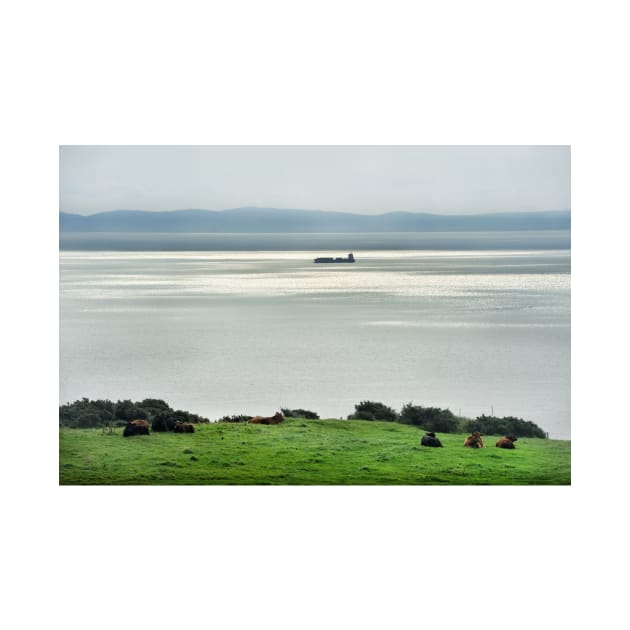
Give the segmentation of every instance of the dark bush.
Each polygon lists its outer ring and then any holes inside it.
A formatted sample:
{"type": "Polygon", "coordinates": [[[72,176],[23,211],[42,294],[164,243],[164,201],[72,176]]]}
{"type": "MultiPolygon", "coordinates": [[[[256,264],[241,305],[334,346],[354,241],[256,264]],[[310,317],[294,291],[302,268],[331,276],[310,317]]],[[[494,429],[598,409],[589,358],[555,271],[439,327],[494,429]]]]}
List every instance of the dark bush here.
{"type": "Polygon", "coordinates": [[[218,422],[225,423],[246,423],[253,417],[248,415],[233,415],[231,416],[225,416],[219,419],[218,422]]]}
{"type": "Polygon", "coordinates": [[[108,400],[103,400],[91,401],[86,398],[70,403],[59,406],[59,422],[60,426],[75,428],[88,428],[108,425],[113,419],[114,403],[108,400]]]}
{"type": "Polygon", "coordinates": [[[457,419],[449,409],[445,409],[430,407],[415,406],[410,402],[402,408],[400,416],[400,422],[406,424],[415,425],[429,432],[453,433],[459,431],[459,423],[457,419]]]}
{"type": "Polygon", "coordinates": [[[91,428],[103,426],[104,423],[98,413],[93,411],[89,411],[78,416],[76,420],[77,424],[75,425],[79,428],[91,428]]]}
{"type": "Polygon", "coordinates": [[[363,401],[355,406],[355,414],[348,415],[348,419],[376,421],[387,421],[394,422],[398,420],[398,415],[396,411],[380,402],[367,401],[363,401]]]}
{"type": "Polygon", "coordinates": [[[153,418],[152,423],[152,430],[157,432],[172,431],[174,430],[176,421],[171,412],[165,411],[158,414],[153,418]]]}
{"type": "Polygon", "coordinates": [[[209,423],[209,420],[196,414],[192,413],[182,410],[177,410],[172,413],[172,417],[181,422],[197,424],[202,423],[209,423]]]}
{"type": "Polygon", "coordinates": [[[210,421],[200,416],[184,411],[173,411],[167,403],[158,399],[145,399],[140,403],[129,400],[118,401],[115,403],[109,400],[90,400],[86,397],[71,403],[60,405],[59,410],[59,423],[60,427],[77,428],[86,428],[108,426],[125,426],[128,420],[142,419],[153,421],[158,420],[158,424],[169,418],[178,419],[184,422],[205,423],[210,421]]]}
{"type": "Polygon", "coordinates": [[[468,432],[478,431],[486,435],[513,435],[517,437],[527,437],[546,438],[547,436],[543,429],[533,422],[510,416],[501,418],[492,416],[481,415],[474,420],[469,421],[466,428],[468,432]]]}
{"type": "Polygon", "coordinates": [[[145,399],[141,402],[135,404],[147,413],[151,419],[162,416],[167,413],[172,413],[173,409],[164,401],[160,399],[145,399]]]}
{"type": "Polygon", "coordinates": [[[120,420],[130,421],[136,419],[148,419],[149,415],[148,412],[130,400],[124,400],[122,401],[118,401],[115,406],[115,417],[120,420]]]}
{"type": "Polygon", "coordinates": [[[319,419],[319,415],[315,412],[303,409],[292,409],[281,408],[281,412],[285,417],[296,418],[315,419],[319,419]]]}

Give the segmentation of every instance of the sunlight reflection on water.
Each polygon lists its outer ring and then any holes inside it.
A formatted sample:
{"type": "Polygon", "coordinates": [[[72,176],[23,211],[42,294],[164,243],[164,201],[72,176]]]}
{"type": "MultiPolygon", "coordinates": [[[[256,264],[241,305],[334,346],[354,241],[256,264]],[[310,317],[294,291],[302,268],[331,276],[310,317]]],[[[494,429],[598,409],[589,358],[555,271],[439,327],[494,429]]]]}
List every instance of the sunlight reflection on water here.
{"type": "Polygon", "coordinates": [[[451,408],[473,417],[494,407],[499,415],[516,415],[537,422],[554,437],[570,438],[570,251],[362,251],[354,265],[313,265],[312,258],[329,252],[60,252],[60,397],[63,402],[84,397],[113,399],[155,397],[214,419],[226,414],[270,412],[282,406],[313,409],[325,417],[346,416],[361,399],[379,400],[396,408],[407,402],[451,408]]]}

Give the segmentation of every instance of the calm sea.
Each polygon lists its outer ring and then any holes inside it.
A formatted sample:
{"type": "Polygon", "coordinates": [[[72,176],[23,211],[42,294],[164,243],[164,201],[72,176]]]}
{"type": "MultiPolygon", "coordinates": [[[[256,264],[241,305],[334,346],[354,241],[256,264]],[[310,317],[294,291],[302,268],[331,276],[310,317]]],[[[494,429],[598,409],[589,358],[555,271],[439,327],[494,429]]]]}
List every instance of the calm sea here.
{"type": "Polygon", "coordinates": [[[472,417],[481,414],[512,415],[536,422],[553,438],[570,439],[570,256],[568,232],[447,235],[193,235],[65,235],[60,254],[60,402],[69,402],[82,397],[118,399],[163,398],[173,406],[216,419],[227,414],[271,414],[282,407],[311,409],[326,417],[346,417],[361,400],[377,400],[398,409],[406,403],[450,408],[454,413],[472,417]],[[354,265],[314,265],[314,256],[344,255],[353,250],[357,261],[354,265]]]}

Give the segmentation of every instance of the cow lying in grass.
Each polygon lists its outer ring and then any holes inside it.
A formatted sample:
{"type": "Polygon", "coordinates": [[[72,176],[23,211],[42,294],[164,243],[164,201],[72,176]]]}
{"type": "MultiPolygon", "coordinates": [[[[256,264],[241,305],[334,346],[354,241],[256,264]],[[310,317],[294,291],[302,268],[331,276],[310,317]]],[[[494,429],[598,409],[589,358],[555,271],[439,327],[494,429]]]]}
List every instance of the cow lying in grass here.
{"type": "Polygon", "coordinates": [[[274,416],[268,417],[256,416],[250,419],[248,422],[254,424],[267,424],[269,425],[274,424],[278,424],[284,420],[284,417],[281,412],[275,412],[274,416]]]}
{"type": "Polygon", "coordinates": [[[137,435],[149,435],[149,423],[145,420],[140,419],[136,420],[128,421],[123,432],[123,437],[127,437],[137,435]]]}
{"type": "Polygon", "coordinates": [[[517,437],[513,435],[509,435],[501,438],[496,442],[496,447],[508,449],[515,449],[514,441],[517,441],[517,437]]]}
{"type": "Polygon", "coordinates": [[[476,448],[483,448],[484,446],[482,438],[482,434],[477,431],[472,433],[472,435],[468,436],[465,441],[464,444],[465,447],[476,448]]]}
{"type": "Polygon", "coordinates": [[[185,433],[192,433],[195,431],[194,427],[192,423],[187,423],[179,421],[176,421],[174,427],[174,432],[185,433]]]}
{"type": "Polygon", "coordinates": [[[421,439],[421,446],[438,447],[443,447],[441,441],[436,437],[434,432],[427,432],[421,439]]]}

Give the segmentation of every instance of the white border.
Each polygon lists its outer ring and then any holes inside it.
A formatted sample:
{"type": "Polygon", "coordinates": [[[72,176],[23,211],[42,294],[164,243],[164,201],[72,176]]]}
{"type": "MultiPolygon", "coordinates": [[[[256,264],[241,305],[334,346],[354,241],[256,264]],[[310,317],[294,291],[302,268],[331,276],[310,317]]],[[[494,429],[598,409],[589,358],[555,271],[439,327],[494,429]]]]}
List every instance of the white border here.
{"type": "Polygon", "coordinates": [[[3,47],[8,64],[3,156],[5,237],[5,395],[11,400],[5,416],[5,571],[10,577],[3,614],[18,628],[62,623],[66,629],[199,626],[227,628],[416,627],[519,628],[571,626],[583,621],[613,628],[621,617],[621,595],[612,564],[624,550],[626,518],[614,485],[625,477],[614,420],[626,410],[620,395],[628,376],[621,366],[625,284],[615,271],[625,268],[623,217],[628,98],[623,91],[628,44],[617,1],[590,7],[568,2],[319,3],[266,1],[223,3],[14,3],[5,11],[3,47]],[[577,444],[571,488],[160,489],[58,488],[55,428],[49,419],[57,405],[57,145],[74,143],[95,144],[384,144],[571,144],[573,165],[573,438],[577,444]],[[586,423],[598,435],[585,446],[586,423]]]}

